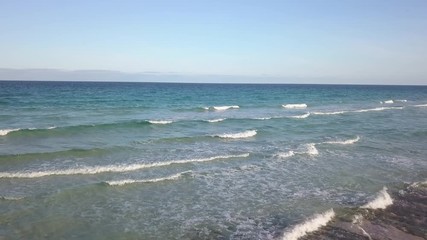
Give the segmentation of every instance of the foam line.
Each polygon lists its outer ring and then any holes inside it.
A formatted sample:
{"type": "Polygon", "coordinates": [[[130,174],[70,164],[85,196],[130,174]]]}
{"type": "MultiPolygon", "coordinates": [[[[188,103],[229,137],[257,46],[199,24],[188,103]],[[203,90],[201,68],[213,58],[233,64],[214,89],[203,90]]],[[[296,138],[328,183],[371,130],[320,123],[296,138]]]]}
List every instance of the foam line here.
{"type": "Polygon", "coordinates": [[[383,187],[383,189],[378,193],[376,198],[364,205],[360,208],[379,209],[385,209],[385,208],[393,203],[393,200],[387,191],[387,187],[383,187]]]}
{"type": "Polygon", "coordinates": [[[210,123],[215,123],[220,122],[226,120],[226,118],[219,118],[219,119],[205,120],[210,123]]]}
{"type": "Polygon", "coordinates": [[[133,171],[148,168],[159,167],[171,165],[176,164],[183,164],[201,162],[206,162],[220,159],[241,158],[245,158],[249,156],[249,152],[244,154],[236,155],[230,155],[216,156],[207,158],[193,159],[188,159],[171,161],[159,162],[147,163],[124,165],[113,165],[85,167],[46,171],[38,171],[32,172],[28,171],[16,172],[0,172],[0,178],[35,178],[47,176],[58,175],[85,175],[102,173],[107,172],[122,172],[133,171]]]}
{"type": "Polygon", "coordinates": [[[360,139],[360,138],[358,135],[356,138],[342,141],[328,141],[323,143],[328,144],[340,144],[344,145],[353,144],[359,141],[360,139]]]}
{"type": "Polygon", "coordinates": [[[222,111],[230,109],[239,109],[240,107],[236,105],[231,105],[233,106],[214,106],[212,107],[213,109],[218,111],[222,111]]]}
{"type": "Polygon", "coordinates": [[[153,183],[165,181],[169,181],[176,180],[182,177],[182,175],[187,174],[185,173],[190,173],[193,171],[187,171],[161,178],[147,179],[133,180],[135,179],[128,179],[113,181],[108,181],[104,182],[111,186],[122,186],[127,184],[140,183],[153,183]]]}
{"type": "Polygon", "coordinates": [[[169,124],[173,122],[174,121],[166,120],[148,120],[149,123],[154,124],[160,124],[164,125],[165,124],[169,124]]]}
{"type": "Polygon", "coordinates": [[[292,116],[288,117],[290,118],[303,119],[304,119],[310,116],[310,115],[309,111],[308,113],[300,115],[292,116]]]}
{"type": "Polygon", "coordinates": [[[304,222],[295,226],[290,230],[285,232],[283,235],[283,240],[296,240],[302,237],[311,232],[313,232],[319,229],[323,226],[326,226],[328,222],[332,220],[335,215],[335,213],[332,208],[324,213],[320,214],[317,214],[312,217],[304,222]]]}

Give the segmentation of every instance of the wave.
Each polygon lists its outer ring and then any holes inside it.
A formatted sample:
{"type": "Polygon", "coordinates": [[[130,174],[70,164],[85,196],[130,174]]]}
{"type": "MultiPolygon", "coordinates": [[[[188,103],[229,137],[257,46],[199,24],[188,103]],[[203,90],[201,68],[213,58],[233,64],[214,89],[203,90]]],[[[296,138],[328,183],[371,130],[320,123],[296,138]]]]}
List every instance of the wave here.
{"type": "Polygon", "coordinates": [[[273,118],[271,117],[259,117],[255,118],[252,119],[256,120],[269,120],[273,118]]]}
{"type": "Polygon", "coordinates": [[[293,227],[290,231],[286,231],[283,235],[283,240],[296,240],[303,236],[304,236],[308,233],[313,232],[319,229],[323,226],[326,226],[328,222],[332,220],[335,215],[335,212],[331,209],[321,214],[317,214],[312,217],[304,222],[293,227]]]}
{"type": "Polygon", "coordinates": [[[207,107],[203,107],[204,110],[209,110],[224,111],[230,109],[238,109],[241,107],[237,105],[231,105],[229,106],[217,106],[207,107]]]}
{"type": "Polygon", "coordinates": [[[427,107],[427,104],[417,104],[419,105],[414,105],[414,107],[427,107]]]}
{"type": "Polygon", "coordinates": [[[319,153],[316,147],[314,146],[317,144],[313,143],[308,143],[310,144],[306,144],[307,151],[305,153],[309,154],[310,155],[318,155],[319,153]]]}
{"type": "Polygon", "coordinates": [[[257,131],[255,130],[250,130],[246,131],[237,133],[227,133],[218,135],[214,135],[214,137],[225,138],[236,139],[243,138],[247,138],[255,136],[257,133],[257,131]]]}
{"type": "Polygon", "coordinates": [[[342,141],[328,141],[323,143],[328,144],[340,144],[344,145],[353,144],[359,141],[360,139],[359,135],[358,137],[357,135],[356,138],[342,141]]]}
{"type": "Polygon", "coordinates": [[[0,136],[4,136],[10,133],[11,132],[13,132],[21,130],[22,129],[18,128],[16,129],[0,129],[0,136]]]}
{"type": "Polygon", "coordinates": [[[161,124],[161,125],[173,123],[173,121],[167,120],[150,120],[146,121],[152,124],[161,124]]]}
{"type": "Polygon", "coordinates": [[[312,112],[312,114],[317,115],[335,115],[347,113],[361,113],[375,111],[392,110],[399,110],[404,108],[402,107],[379,107],[375,108],[366,109],[354,110],[343,111],[327,112],[312,112]]]}
{"type": "Polygon", "coordinates": [[[399,100],[395,100],[395,102],[405,102],[409,101],[405,99],[401,99],[399,100]]]}
{"type": "Polygon", "coordinates": [[[132,179],[128,179],[113,181],[108,181],[104,182],[111,186],[122,186],[127,184],[140,183],[154,183],[163,181],[167,181],[176,180],[180,178],[185,174],[191,173],[193,171],[187,171],[161,178],[147,179],[136,180],[132,179]]]}
{"type": "Polygon", "coordinates": [[[287,152],[278,153],[277,156],[277,157],[282,158],[287,158],[291,157],[295,155],[295,152],[291,150],[287,152]]]}
{"type": "Polygon", "coordinates": [[[377,108],[365,109],[350,111],[351,112],[360,113],[364,112],[377,111],[389,110],[396,109],[403,109],[403,107],[379,107],[377,108]]]}
{"type": "Polygon", "coordinates": [[[347,112],[345,111],[337,111],[333,112],[312,112],[312,114],[317,115],[334,115],[343,114],[347,112]]]}
{"type": "Polygon", "coordinates": [[[159,162],[147,163],[124,165],[117,165],[95,166],[90,166],[78,168],[65,169],[61,170],[41,171],[31,172],[27,171],[19,172],[0,172],[0,178],[35,178],[47,176],[58,175],[86,175],[102,173],[107,172],[125,172],[138,170],[148,168],[159,167],[171,165],[176,164],[183,164],[201,162],[206,162],[220,159],[239,158],[245,158],[249,156],[249,152],[244,154],[236,155],[230,155],[216,156],[207,158],[193,159],[188,159],[171,161],[159,162]]]}
{"type": "Polygon", "coordinates": [[[382,101],[379,103],[384,104],[392,104],[395,102],[392,100],[385,100],[387,101],[382,101]]]}
{"type": "Polygon", "coordinates": [[[226,120],[226,118],[218,118],[220,119],[217,119],[205,120],[210,123],[215,123],[220,122],[226,120]]]}
{"type": "Polygon", "coordinates": [[[361,208],[378,209],[385,209],[385,208],[393,203],[393,200],[387,191],[387,187],[383,187],[383,189],[378,193],[376,198],[373,200],[362,206],[361,208]]]}
{"type": "Polygon", "coordinates": [[[300,115],[292,116],[288,117],[291,118],[302,119],[306,118],[310,116],[310,115],[309,111],[308,113],[300,115]]]}
{"type": "Polygon", "coordinates": [[[282,105],[282,107],[289,109],[302,109],[307,108],[307,104],[303,103],[304,104],[290,104],[282,105]]]}

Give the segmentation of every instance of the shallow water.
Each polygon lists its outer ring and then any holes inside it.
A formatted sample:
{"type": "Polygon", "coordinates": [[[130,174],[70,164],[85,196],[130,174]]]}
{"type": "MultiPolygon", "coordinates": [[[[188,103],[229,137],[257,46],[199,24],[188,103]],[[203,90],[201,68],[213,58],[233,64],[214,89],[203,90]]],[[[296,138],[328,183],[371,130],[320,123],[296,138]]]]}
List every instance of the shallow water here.
{"type": "Polygon", "coordinates": [[[371,201],[384,186],[391,188],[403,182],[424,181],[427,177],[427,87],[411,86],[264,85],[124,83],[38,82],[0,82],[0,235],[8,239],[59,239],[281,239],[283,234],[313,215],[344,207],[360,207],[371,201]]]}

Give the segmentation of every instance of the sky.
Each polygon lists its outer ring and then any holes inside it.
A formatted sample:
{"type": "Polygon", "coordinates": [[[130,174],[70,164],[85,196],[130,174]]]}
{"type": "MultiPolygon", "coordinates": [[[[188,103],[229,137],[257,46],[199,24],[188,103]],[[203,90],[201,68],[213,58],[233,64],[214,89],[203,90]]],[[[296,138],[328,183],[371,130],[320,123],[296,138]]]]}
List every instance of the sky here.
{"type": "Polygon", "coordinates": [[[421,0],[236,0],[75,0],[71,1],[45,0],[0,0],[0,80],[106,80],[157,81],[236,82],[321,83],[416,84],[427,84],[427,0],[421,0]]]}

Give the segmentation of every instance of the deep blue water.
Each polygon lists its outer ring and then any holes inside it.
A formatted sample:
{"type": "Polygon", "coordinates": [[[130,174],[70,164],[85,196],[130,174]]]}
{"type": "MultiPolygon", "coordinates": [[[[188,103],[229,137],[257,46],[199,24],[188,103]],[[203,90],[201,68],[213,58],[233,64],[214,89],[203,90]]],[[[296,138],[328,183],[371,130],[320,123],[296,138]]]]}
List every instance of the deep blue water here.
{"type": "Polygon", "coordinates": [[[426,181],[427,175],[427,86],[284,85],[133,83],[55,82],[12,82],[2,81],[0,87],[0,236],[9,239],[261,239],[280,239],[283,233],[314,214],[323,212],[331,208],[358,207],[372,200],[384,186],[391,189],[405,182],[426,181]]]}

